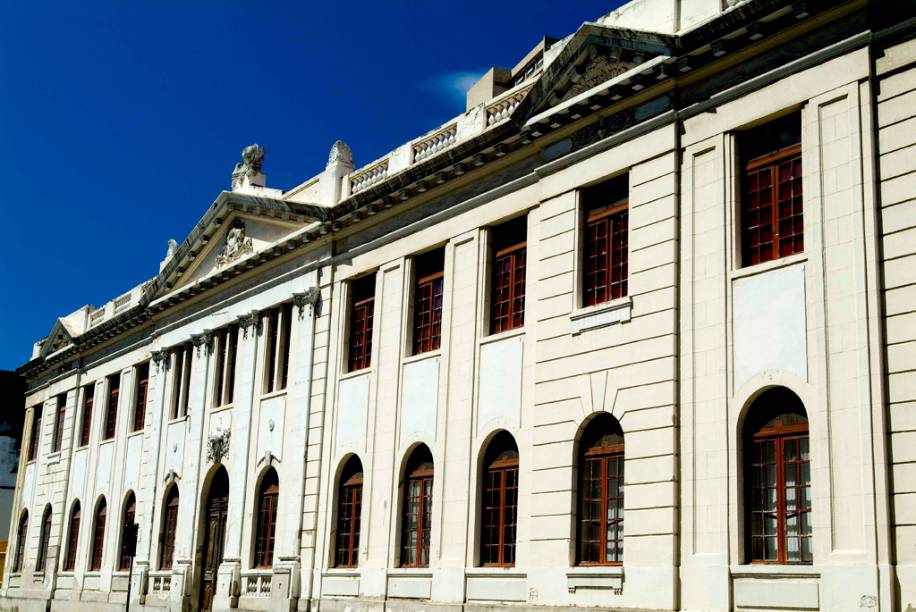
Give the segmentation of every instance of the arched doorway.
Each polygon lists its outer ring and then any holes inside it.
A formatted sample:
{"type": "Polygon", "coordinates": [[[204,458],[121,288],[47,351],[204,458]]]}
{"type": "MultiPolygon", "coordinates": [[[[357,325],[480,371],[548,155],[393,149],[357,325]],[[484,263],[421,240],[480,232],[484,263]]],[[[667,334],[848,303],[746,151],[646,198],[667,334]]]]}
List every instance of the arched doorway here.
{"type": "Polygon", "coordinates": [[[202,518],[203,526],[203,542],[201,562],[201,580],[199,592],[199,610],[210,610],[217,585],[217,575],[219,566],[223,559],[223,554],[227,516],[229,489],[229,482],[228,475],[224,467],[220,467],[214,475],[211,481],[202,518]]]}

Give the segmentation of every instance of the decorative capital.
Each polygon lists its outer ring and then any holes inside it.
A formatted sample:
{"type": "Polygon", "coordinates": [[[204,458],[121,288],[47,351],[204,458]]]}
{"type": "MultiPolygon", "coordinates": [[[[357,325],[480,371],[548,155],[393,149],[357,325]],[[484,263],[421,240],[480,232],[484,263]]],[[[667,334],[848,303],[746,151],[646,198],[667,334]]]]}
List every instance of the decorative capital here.
{"type": "Polygon", "coordinates": [[[293,293],[293,303],[298,308],[300,320],[304,315],[304,310],[307,305],[312,316],[320,316],[322,300],[320,290],[314,286],[303,292],[293,293]]]}
{"type": "Polygon", "coordinates": [[[152,351],[151,356],[152,360],[158,369],[161,365],[161,363],[166,356],[166,352],[161,350],[155,350],[157,351],[152,351]]]}
{"type": "Polygon", "coordinates": [[[212,348],[212,331],[206,328],[202,333],[191,335],[191,341],[197,352],[199,356],[202,347],[206,347],[208,350],[212,348]]]}
{"type": "Polygon", "coordinates": [[[180,480],[180,476],[174,469],[170,469],[163,479],[163,483],[167,486],[180,480]]]}
{"type": "Polygon", "coordinates": [[[271,450],[266,450],[264,454],[258,461],[257,466],[259,467],[262,463],[266,466],[273,466],[281,462],[271,450]]]}

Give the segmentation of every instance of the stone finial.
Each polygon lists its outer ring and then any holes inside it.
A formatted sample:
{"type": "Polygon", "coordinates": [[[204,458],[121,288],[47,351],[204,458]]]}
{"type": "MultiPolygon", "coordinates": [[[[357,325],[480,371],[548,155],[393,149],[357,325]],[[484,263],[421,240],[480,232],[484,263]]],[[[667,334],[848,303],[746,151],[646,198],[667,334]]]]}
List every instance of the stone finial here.
{"type": "Polygon", "coordinates": [[[167,243],[167,252],[165,257],[160,263],[159,267],[160,273],[172,258],[173,258],[177,251],[179,246],[176,240],[170,238],[167,243]]]}
{"type": "Polygon", "coordinates": [[[330,151],[327,165],[330,166],[336,163],[342,163],[352,165],[352,150],[343,140],[337,140],[333,145],[330,151]]]}
{"type": "Polygon", "coordinates": [[[248,186],[264,187],[266,184],[266,178],[261,171],[265,155],[265,151],[259,144],[253,144],[243,149],[241,156],[241,162],[237,163],[232,174],[232,190],[235,191],[248,186]]]}

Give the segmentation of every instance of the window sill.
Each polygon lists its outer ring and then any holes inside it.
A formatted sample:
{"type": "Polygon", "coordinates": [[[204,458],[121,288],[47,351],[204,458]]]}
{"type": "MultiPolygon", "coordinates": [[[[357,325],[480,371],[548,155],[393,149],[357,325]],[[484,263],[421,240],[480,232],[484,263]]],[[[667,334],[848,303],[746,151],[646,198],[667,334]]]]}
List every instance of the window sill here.
{"type": "Polygon", "coordinates": [[[181,416],[171,419],[167,422],[167,425],[170,425],[187,421],[188,419],[188,415],[186,414],[181,416]]]}
{"type": "Polygon", "coordinates": [[[580,589],[612,591],[616,594],[621,594],[624,580],[624,568],[622,564],[611,565],[575,566],[566,571],[568,592],[573,593],[580,589]]]}
{"type": "Polygon", "coordinates": [[[133,431],[129,433],[127,437],[130,438],[140,436],[142,436],[144,432],[143,428],[139,430],[133,431]]]}
{"type": "Polygon", "coordinates": [[[807,261],[808,258],[807,253],[802,252],[778,259],[746,267],[739,268],[732,271],[731,278],[733,280],[764,273],[777,269],[790,266],[807,261]]]}
{"type": "Polygon", "coordinates": [[[56,451],[49,454],[46,459],[46,465],[50,465],[59,463],[61,459],[61,451],[56,451]]]}
{"type": "Polygon", "coordinates": [[[364,368],[350,372],[347,372],[340,375],[339,381],[342,381],[361,376],[370,374],[372,371],[372,367],[370,366],[365,368],[364,368]]]}
{"type": "Polygon", "coordinates": [[[435,350],[428,351],[405,357],[402,361],[402,365],[405,365],[425,360],[426,359],[437,358],[441,357],[441,349],[437,349],[435,350]]]}
{"type": "Polygon", "coordinates": [[[760,576],[786,578],[800,577],[805,578],[816,578],[821,576],[821,570],[813,565],[765,563],[760,563],[756,564],[730,565],[730,572],[733,577],[753,577],[760,576]]]}
{"type": "MultiPolygon", "coordinates": [[[[261,394],[260,398],[261,400],[270,399],[276,397],[282,396],[287,394],[287,390],[285,387],[284,389],[272,391],[268,393],[261,394]]],[[[231,405],[225,406],[231,408],[233,404],[229,404],[231,405]]]]}
{"type": "Polygon", "coordinates": [[[466,577],[512,577],[523,578],[527,577],[527,572],[515,567],[499,567],[493,566],[491,567],[484,567],[466,568],[465,573],[466,577]]]}
{"type": "Polygon", "coordinates": [[[632,313],[632,300],[630,296],[617,299],[577,310],[570,314],[571,334],[577,335],[583,332],[608,326],[613,324],[626,322],[630,321],[632,313]]]}
{"type": "Polygon", "coordinates": [[[334,568],[327,568],[322,572],[322,576],[360,576],[360,568],[358,567],[348,568],[336,567],[334,568]]]}
{"type": "Polygon", "coordinates": [[[400,567],[396,568],[391,568],[387,569],[387,576],[424,578],[432,578],[433,574],[432,570],[427,567],[400,567]]]}
{"type": "Polygon", "coordinates": [[[233,408],[233,404],[227,404],[227,405],[216,407],[214,407],[210,409],[210,413],[213,414],[222,412],[230,410],[233,408]]]}
{"type": "Polygon", "coordinates": [[[100,441],[99,446],[100,447],[104,446],[108,444],[113,444],[114,442],[114,438],[109,438],[104,440],[100,441]]]}
{"type": "Polygon", "coordinates": [[[523,336],[526,332],[526,328],[524,327],[517,328],[502,332],[482,337],[479,339],[478,344],[482,345],[515,337],[523,336]]]}

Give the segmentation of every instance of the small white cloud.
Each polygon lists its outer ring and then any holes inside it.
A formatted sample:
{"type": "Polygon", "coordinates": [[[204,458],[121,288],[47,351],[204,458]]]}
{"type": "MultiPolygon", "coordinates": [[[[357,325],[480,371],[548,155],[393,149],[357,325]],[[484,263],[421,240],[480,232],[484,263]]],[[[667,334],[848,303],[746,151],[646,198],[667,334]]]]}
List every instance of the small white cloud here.
{"type": "Polygon", "coordinates": [[[463,108],[465,104],[467,91],[478,81],[485,71],[459,71],[447,73],[438,76],[429,81],[427,86],[449,101],[449,103],[454,104],[463,108]]]}

